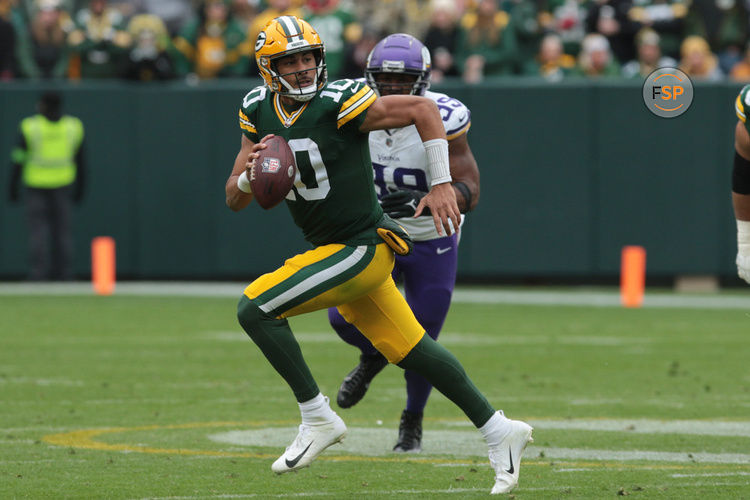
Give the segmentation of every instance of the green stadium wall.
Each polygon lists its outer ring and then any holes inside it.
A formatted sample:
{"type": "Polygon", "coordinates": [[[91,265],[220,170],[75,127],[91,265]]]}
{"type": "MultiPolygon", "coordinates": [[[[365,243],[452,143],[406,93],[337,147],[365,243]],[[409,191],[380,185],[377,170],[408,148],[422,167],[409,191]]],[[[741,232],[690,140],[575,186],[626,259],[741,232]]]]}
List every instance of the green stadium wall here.
{"type": "MultiPolygon", "coordinates": [[[[697,84],[692,108],[676,119],[662,119],[648,112],[642,100],[640,82],[583,82],[555,84],[520,79],[465,86],[455,81],[435,88],[463,101],[473,111],[469,140],[481,170],[481,202],[469,216],[461,235],[459,279],[566,279],[587,280],[610,279],[617,276],[622,245],[643,245],[648,251],[648,278],[682,275],[715,275],[732,281],[736,248],[730,193],[734,118],[733,102],[741,86],[734,84],[697,84]]],[[[266,212],[255,205],[237,214],[225,207],[224,184],[240,144],[237,110],[243,96],[258,81],[222,81],[190,86],[179,83],[152,86],[110,82],[60,86],[68,112],[82,118],[87,131],[88,187],[84,202],[74,210],[75,268],[80,278],[90,275],[89,245],[93,236],[110,235],[117,241],[118,276],[135,279],[249,279],[280,266],[285,258],[308,248],[283,207],[266,212]]],[[[43,86],[27,83],[7,83],[0,86],[0,152],[4,172],[0,179],[0,279],[21,279],[27,270],[27,242],[23,206],[8,204],[9,156],[20,119],[32,113],[43,86]]]]}

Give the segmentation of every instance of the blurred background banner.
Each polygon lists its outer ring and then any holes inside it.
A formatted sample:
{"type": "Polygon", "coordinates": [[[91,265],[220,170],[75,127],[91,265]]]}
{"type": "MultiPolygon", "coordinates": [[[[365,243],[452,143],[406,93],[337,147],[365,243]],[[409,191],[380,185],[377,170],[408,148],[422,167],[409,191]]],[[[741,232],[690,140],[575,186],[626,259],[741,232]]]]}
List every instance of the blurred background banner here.
{"type": "MultiPolygon", "coordinates": [[[[726,280],[734,280],[735,230],[730,201],[733,128],[732,104],[741,85],[727,82],[695,82],[695,98],[688,112],[675,119],[657,118],[643,105],[641,81],[613,80],[577,80],[554,83],[518,77],[486,80],[469,86],[459,81],[447,81],[433,87],[463,101],[473,113],[469,139],[482,175],[482,199],[460,239],[459,280],[617,280],[622,246],[631,244],[646,247],[649,257],[649,279],[670,279],[682,275],[713,275],[726,280]]],[[[75,213],[75,273],[80,278],[91,275],[87,248],[94,235],[110,234],[117,242],[120,279],[249,279],[281,264],[283,257],[308,248],[283,207],[266,212],[254,205],[249,212],[234,213],[225,206],[224,186],[241,139],[235,116],[243,97],[260,79],[221,79],[189,85],[182,81],[146,84],[107,81],[51,84],[64,95],[66,110],[81,118],[87,128],[88,194],[75,213]]],[[[27,270],[27,240],[23,209],[0,197],[0,279],[23,279],[27,270]]],[[[51,83],[20,81],[0,85],[0,153],[7,159],[17,134],[17,125],[51,83]]],[[[0,175],[0,191],[7,194],[8,175],[0,175]]]]}

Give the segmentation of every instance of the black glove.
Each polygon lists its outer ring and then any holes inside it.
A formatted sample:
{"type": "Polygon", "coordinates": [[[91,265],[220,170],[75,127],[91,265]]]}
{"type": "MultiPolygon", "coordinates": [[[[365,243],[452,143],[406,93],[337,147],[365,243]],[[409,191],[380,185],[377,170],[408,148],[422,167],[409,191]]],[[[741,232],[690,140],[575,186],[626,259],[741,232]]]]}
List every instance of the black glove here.
{"type": "MultiPolygon", "coordinates": [[[[412,190],[401,190],[387,194],[380,200],[382,208],[386,214],[395,219],[414,216],[421,199],[425,196],[425,193],[412,190]]],[[[430,209],[426,206],[420,215],[431,215],[430,209]]]]}

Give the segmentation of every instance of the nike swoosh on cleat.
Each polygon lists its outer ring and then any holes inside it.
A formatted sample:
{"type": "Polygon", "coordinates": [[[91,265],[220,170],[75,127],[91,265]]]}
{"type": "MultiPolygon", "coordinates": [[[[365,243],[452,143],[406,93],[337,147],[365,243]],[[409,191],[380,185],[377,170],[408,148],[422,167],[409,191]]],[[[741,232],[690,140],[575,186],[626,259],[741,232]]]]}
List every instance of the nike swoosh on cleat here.
{"type": "Polygon", "coordinates": [[[512,456],[512,452],[509,450],[510,467],[505,471],[508,473],[513,474],[514,472],[514,468],[512,456]]]}
{"type": "MultiPolygon", "coordinates": [[[[286,459],[285,462],[287,466],[287,467],[292,468],[297,464],[306,453],[309,449],[312,444],[312,440],[305,449],[296,457],[292,460],[286,459]]],[[[511,463],[511,467],[512,469],[512,465],[511,463]]]]}

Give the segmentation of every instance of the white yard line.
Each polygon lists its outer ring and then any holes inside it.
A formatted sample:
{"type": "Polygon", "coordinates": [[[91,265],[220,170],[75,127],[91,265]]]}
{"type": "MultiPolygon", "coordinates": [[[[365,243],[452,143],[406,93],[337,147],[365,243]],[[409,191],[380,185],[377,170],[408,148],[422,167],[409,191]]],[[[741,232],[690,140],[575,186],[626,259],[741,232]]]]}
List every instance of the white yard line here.
{"type": "MultiPolygon", "coordinates": [[[[563,291],[537,290],[482,287],[459,287],[454,291],[453,302],[461,303],[575,306],[616,307],[620,305],[619,293],[613,288],[594,290],[578,287],[563,291]]],[[[121,282],[116,285],[116,294],[131,296],[183,296],[206,297],[239,297],[248,283],[204,282],[144,282],[121,282]]],[[[750,296],[735,294],[688,294],[666,293],[662,291],[651,292],[647,290],[644,301],[644,308],[697,308],[720,309],[750,309],[750,296]]],[[[13,283],[0,283],[0,295],[93,295],[91,284],[87,282],[61,283],[13,283]]]]}
{"type": "MultiPolygon", "coordinates": [[[[683,463],[705,463],[750,464],[750,453],[712,453],[688,450],[675,452],[644,450],[610,450],[565,448],[541,446],[529,446],[526,457],[542,456],[546,459],[600,460],[607,461],[645,461],[683,463]]],[[[466,457],[486,457],[486,446],[478,433],[474,431],[452,430],[424,430],[424,455],[448,455],[466,457]]],[[[293,438],[298,430],[294,427],[275,427],[244,430],[234,430],[209,434],[208,439],[212,441],[235,446],[255,447],[259,446],[284,448],[293,438]]],[[[332,452],[356,455],[381,456],[391,454],[390,446],[385,445],[393,440],[392,429],[361,427],[351,427],[347,437],[340,445],[331,448],[332,452]]],[[[669,427],[669,433],[699,435],[746,436],[747,423],[716,422],[712,428],[711,422],[700,422],[680,421],[669,427]]],[[[627,423],[636,421],[609,421],[603,420],[581,421],[577,427],[562,425],[565,421],[540,421],[529,421],[539,429],[547,428],[618,431],[624,433],[633,432],[627,423]]],[[[638,421],[642,433],[663,433],[655,421],[638,421]]]]}

